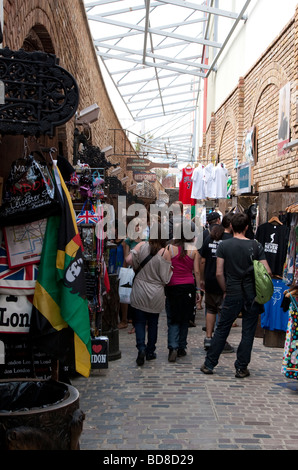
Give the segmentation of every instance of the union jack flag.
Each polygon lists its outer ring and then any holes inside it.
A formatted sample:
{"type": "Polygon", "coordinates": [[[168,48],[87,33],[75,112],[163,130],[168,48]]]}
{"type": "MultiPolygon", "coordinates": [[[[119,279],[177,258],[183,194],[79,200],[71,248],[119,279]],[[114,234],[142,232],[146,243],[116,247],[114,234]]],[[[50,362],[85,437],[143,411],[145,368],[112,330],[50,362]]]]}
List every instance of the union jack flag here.
{"type": "Polygon", "coordinates": [[[30,295],[34,294],[35,287],[38,271],[38,266],[34,264],[21,266],[16,268],[9,268],[6,248],[4,242],[0,247],[0,294],[30,295]]]}

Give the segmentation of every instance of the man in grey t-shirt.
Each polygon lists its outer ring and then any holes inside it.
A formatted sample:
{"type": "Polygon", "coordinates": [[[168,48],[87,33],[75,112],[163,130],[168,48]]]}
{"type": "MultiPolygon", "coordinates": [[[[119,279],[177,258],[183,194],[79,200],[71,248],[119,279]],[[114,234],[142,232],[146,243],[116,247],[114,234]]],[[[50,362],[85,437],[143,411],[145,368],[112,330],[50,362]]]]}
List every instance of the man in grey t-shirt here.
{"type": "MultiPolygon", "coordinates": [[[[214,368],[218,363],[219,357],[223,350],[227,338],[230,332],[231,327],[241,311],[242,313],[242,336],[241,341],[237,350],[237,357],[235,363],[236,372],[235,377],[240,378],[246,377],[250,375],[249,371],[247,367],[250,361],[252,348],[256,329],[258,321],[258,314],[264,312],[264,307],[254,301],[256,294],[254,284],[253,270],[247,271],[252,264],[253,246],[256,242],[245,237],[249,222],[247,215],[242,213],[234,214],[232,219],[233,237],[222,242],[217,249],[217,263],[216,278],[224,294],[224,299],[220,319],[212,339],[211,345],[206,355],[205,362],[201,368],[201,371],[206,374],[212,374],[214,368]]],[[[264,264],[269,274],[271,275],[271,271],[265,257],[264,249],[260,243],[257,243],[257,253],[255,257],[264,264]]]]}

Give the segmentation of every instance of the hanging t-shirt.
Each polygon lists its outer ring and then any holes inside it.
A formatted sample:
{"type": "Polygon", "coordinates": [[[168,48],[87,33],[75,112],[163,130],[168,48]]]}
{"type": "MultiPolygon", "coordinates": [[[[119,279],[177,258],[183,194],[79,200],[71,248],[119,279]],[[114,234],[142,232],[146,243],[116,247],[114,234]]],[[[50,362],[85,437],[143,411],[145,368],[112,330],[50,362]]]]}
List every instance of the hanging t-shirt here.
{"type": "Polygon", "coordinates": [[[213,199],[217,198],[216,197],[216,189],[215,170],[214,165],[211,163],[205,167],[205,182],[206,188],[205,193],[206,191],[206,197],[213,199]]]}
{"type": "Polygon", "coordinates": [[[192,184],[193,168],[184,168],[182,171],[182,176],[179,185],[179,200],[184,204],[189,204],[193,206],[196,204],[196,200],[191,197],[192,189],[192,184]]]}
{"type": "Polygon", "coordinates": [[[285,262],[290,229],[285,225],[273,224],[269,222],[262,224],[258,227],[255,238],[263,245],[266,259],[270,267],[273,275],[283,276],[283,267],[285,262]]]}
{"type": "Polygon", "coordinates": [[[205,167],[201,164],[200,164],[195,168],[193,172],[192,181],[192,189],[191,198],[196,199],[205,199],[206,197],[206,193],[205,172],[205,167]]]}
{"type": "Polygon", "coordinates": [[[216,197],[219,199],[227,199],[227,190],[228,172],[226,168],[220,163],[214,168],[215,179],[216,197]]]}
{"type": "Polygon", "coordinates": [[[285,283],[281,280],[276,279],[272,279],[274,287],[274,292],[271,299],[264,305],[265,312],[261,316],[261,327],[268,330],[272,331],[276,330],[283,331],[287,331],[288,320],[289,316],[287,311],[286,313],[281,306],[283,299],[283,294],[287,287],[285,283]]]}

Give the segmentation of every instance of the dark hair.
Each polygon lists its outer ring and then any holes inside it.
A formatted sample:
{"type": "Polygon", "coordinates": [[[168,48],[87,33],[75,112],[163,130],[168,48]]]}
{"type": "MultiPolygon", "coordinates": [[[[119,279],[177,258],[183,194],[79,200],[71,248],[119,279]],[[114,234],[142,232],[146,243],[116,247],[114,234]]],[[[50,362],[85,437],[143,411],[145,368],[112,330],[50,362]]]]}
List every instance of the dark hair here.
{"type": "Polygon", "coordinates": [[[237,213],[233,216],[232,221],[232,227],[234,232],[237,233],[242,233],[249,224],[249,219],[247,215],[248,214],[241,213],[237,213]]]}
{"type": "Polygon", "coordinates": [[[217,241],[221,240],[224,232],[224,226],[222,225],[215,224],[212,228],[210,232],[210,238],[213,240],[217,241]]]}
{"type": "Polygon", "coordinates": [[[225,229],[230,227],[231,222],[233,217],[233,213],[231,212],[228,213],[224,216],[222,220],[222,224],[225,229]]]}
{"type": "Polygon", "coordinates": [[[154,222],[150,228],[149,242],[150,248],[150,254],[154,256],[161,248],[165,248],[167,240],[163,239],[161,233],[161,224],[158,222],[154,222]],[[153,238],[156,234],[157,234],[157,237],[153,238]]]}

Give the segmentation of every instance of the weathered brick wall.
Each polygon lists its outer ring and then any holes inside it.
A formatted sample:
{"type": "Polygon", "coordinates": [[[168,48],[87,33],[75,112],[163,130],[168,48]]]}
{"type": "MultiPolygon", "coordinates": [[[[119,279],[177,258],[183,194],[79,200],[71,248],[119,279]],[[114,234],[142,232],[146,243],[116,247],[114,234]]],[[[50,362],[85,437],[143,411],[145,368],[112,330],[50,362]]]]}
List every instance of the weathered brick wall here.
{"type": "Polygon", "coordinates": [[[291,82],[291,141],[298,138],[297,115],[297,99],[298,29],[298,6],[295,18],[287,24],[281,34],[269,47],[244,77],[239,77],[238,87],[230,94],[222,105],[212,116],[204,141],[203,147],[200,151],[200,156],[205,156],[207,163],[213,160],[215,154],[218,161],[223,162],[229,170],[236,188],[236,175],[233,158],[238,158],[239,163],[244,162],[244,144],[246,131],[253,126],[257,127],[258,147],[258,159],[256,164],[253,168],[253,185],[261,192],[281,190],[285,188],[283,179],[286,175],[290,174],[290,188],[298,188],[298,173],[297,168],[298,152],[296,148],[279,157],[277,148],[278,132],[279,91],[286,83],[291,82]]]}
{"type": "MultiPolygon", "coordinates": [[[[80,94],[79,111],[96,102],[100,108],[100,116],[98,121],[91,124],[92,144],[98,146],[103,149],[111,145],[115,148],[115,153],[122,156],[112,156],[108,159],[114,162],[120,162],[125,167],[124,149],[133,151],[124,133],[118,131],[115,140],[112,129],[122,129],[108,96],[101,74],[86,17],[83,0],[4,0],[4,37],[3,46],[7,46],[11,49],[16,50],[22,47],[31,29],[43,25],[49,36],[53,46],[53,52],[60,60],[60,65],[71,73],[75,78],[79,86],[80,94]]],[[[59,130],[61,136],[65,133],[66,139],[64,149],[66,149],[66,156],[72,161],[74,123],[74,118],[59,130]]],[[[124,170],[120,176],[124,175],[124,170]]]]}

